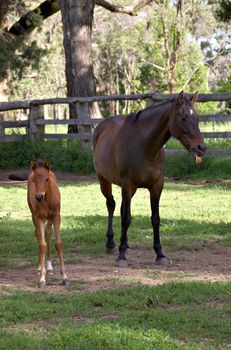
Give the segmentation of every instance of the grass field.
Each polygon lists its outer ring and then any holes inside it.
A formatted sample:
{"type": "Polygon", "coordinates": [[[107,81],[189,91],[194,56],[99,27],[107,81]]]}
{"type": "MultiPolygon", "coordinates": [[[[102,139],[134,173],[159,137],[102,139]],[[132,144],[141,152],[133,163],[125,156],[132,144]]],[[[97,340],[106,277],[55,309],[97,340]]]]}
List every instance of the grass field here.
{"type": "MultiPolygon", "coordinates": [[[[148,191],[138,190],[132,202],[133,221],[129,233],[129,241],[134,251],[129,258],[130,267],[119,273],[114,264],[115,256],[105,257],[106,208],[104,199],[100,193],[99,186],[96,182],[72,183],[62,182],[60,186],[62,197],[62,222],[61,231],[67,268],[70,274],[71,283],[69,287],[59,286],[59,277],[49,277],[47,286],[43,291],[36,288],[37,278],[35,271],[37,260],[37,244],[33,235],[33,227],[26,201],[26,185],[0,185],[0,272],[1,276],[0,301],[1,349],[52,349],[101,349],[127,349],[131,350],[156,349],[231,349],[231,256],[226,253],[231,252],[230,187],[229,183],[195,184],[166,182],[160,204],[162,244],[169,257],[173,259],[173,265],[166,268],[157,268],[154,264],[154,255],[152,251],[152,235],[148,191]],[[95,289],[87,288],[97,274],[101,273],[95,289]],[[84,271],[81,279],[72,279],[77,270],[84,271]]],[[[119,241],[120,222],[119,213],[120,189],[115,186],[114,193],[117,203],[114,226],[117,246],[119,241]]],[[[57,264],[54,248],[52,248],[55,264],[57,264]]]]}

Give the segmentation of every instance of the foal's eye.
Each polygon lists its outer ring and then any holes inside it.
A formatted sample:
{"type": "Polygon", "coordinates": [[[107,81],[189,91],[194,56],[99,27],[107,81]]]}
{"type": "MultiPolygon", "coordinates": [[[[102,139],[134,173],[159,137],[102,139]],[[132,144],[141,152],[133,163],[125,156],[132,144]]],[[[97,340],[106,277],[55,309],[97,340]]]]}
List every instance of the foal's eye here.
{"type": "Polygon", "coordinates": [[[48,178],[46,178],[46,183],[48,180],[48,178]]]}
{"type": "Polygon", "coordinates": [[[183,116],[182,121],[185,122],[186,120],[185,116],[184,118],[183,116]]]}

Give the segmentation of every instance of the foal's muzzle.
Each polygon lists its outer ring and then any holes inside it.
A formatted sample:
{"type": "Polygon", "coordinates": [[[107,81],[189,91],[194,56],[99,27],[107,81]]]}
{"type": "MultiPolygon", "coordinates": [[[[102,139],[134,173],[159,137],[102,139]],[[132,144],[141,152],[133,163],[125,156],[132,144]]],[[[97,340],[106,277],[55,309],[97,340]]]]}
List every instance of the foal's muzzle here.
{"type": "Polygon", "coordinates": [[[45,195],[43,194],[37,194],[35,197],[38,202],[40,202],[44,201],[45,197],[45,195]]]}

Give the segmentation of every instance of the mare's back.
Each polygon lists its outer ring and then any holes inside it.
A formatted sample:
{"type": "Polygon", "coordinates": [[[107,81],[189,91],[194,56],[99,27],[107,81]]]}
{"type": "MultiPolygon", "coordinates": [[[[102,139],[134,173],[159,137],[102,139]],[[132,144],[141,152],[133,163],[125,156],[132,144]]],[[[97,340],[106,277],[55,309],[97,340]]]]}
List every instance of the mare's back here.
{"type": "Polygon", "coordinates": [[[104,120],[99,124],[98,125],[94,131],[93,136],[93,145],[94,151],[98,141],[100,140],[101,136],[106,139],[109,138],[110,138],[110,140],[114,138],[121,126],[124,122],[124,117],[118,116],[114,116],[104,120]]]}

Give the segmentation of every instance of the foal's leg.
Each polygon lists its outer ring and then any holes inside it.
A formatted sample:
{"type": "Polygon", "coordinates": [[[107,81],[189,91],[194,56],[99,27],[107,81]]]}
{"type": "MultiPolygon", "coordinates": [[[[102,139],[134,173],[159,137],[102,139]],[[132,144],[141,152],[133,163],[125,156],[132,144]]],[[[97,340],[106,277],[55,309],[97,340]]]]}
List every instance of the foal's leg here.
{"type": "Polygon", "coordinates": [[[115,202],[112,193],[112,184],[104,179],[105,178],[99,178],[102,194],[104,195],[106,199],[106,204],[108,212],[108,226],[106,234],[107,238],[106,247],[109,251],[113,250],[115,248],[113,227],[113,216],[115,208],[116,203],[115,202]]]}
{"type": "Polygon", "coordinates": [[[45,222],[44,220],[37,219],[35,223],[36,225],[36,235],[38,240],[39,248],[39,265],[41,268],[40,270],[40,274],[39,287],[43,288],[45,286],[46,282],[46,276],[45,261],[45,257],[47,249],[47,245],[45,239],[45,234],[44,230],[45,222]]]}
{"type": "Polygon", "coordinates": [[[126,254],[126,250],[128,246],[128,243],[127,232],[132,220],[131,215],[131,199],[137,190],[129,186],[122,186],[122,194],[121,215],[121,236],[119,250],[119,255],[117,259],[117,265],[120,267],[124,267],[128,266],[128,265],[125,254],[126,254]]]}
{"type": "Polygon", "coordinates": [[[63,281],[62,280],[63,285],[67,285],[68,281],[68,278],[65,272],[65,267],[64,263],[63,254],[62,243],[60,233],[60,220],[61,222],[60,214],[57,214],[54,219],[53,222],[55,234],[56,239],[55,242],[55,247],[57,251],[59,257],[60,267],[60,271],[63,281]]]}
{"type": "Polygon", "coordinates": [[[153,244],[154,252],[155,250],[157,256],[156,260],[156,264],[161,265],[168,265],[170,262],[168,258],[163,254],[161,245],[160,240],[160,232],[159,230],[160,226],[159,205],[160,196],[163,188],[163,184],[164,182],[162,178],[155,182],[155,183],[152,188],[149,189],[150,194],[151,210],[152,213],[151,220],[153,228],[153,244]]]}
{"type": "Polygon", "coordinates": [[[52,275],[53,273],[53,269],[51,260],[50,251],[50,245],[52,234],[52,221],[50,220],[48,220],[46,225],[45,234],[47,246],[47,258],[46,267],[47,273],[52,275]]]}
{"type": "MultiPolygon", "coordinates": [[[[35,233],[36,240],[37,240],[39,246],[39,232],[37,228],[36,221],[36,220],[33,214],[32,215],[32,220],[34,224],[35,229],[34,233],[35,233]]],[[[37,271],[39,275],[41,270],[40,259],[40,250],[39,248],[38,261],[38,266],[37,271]]]]}

